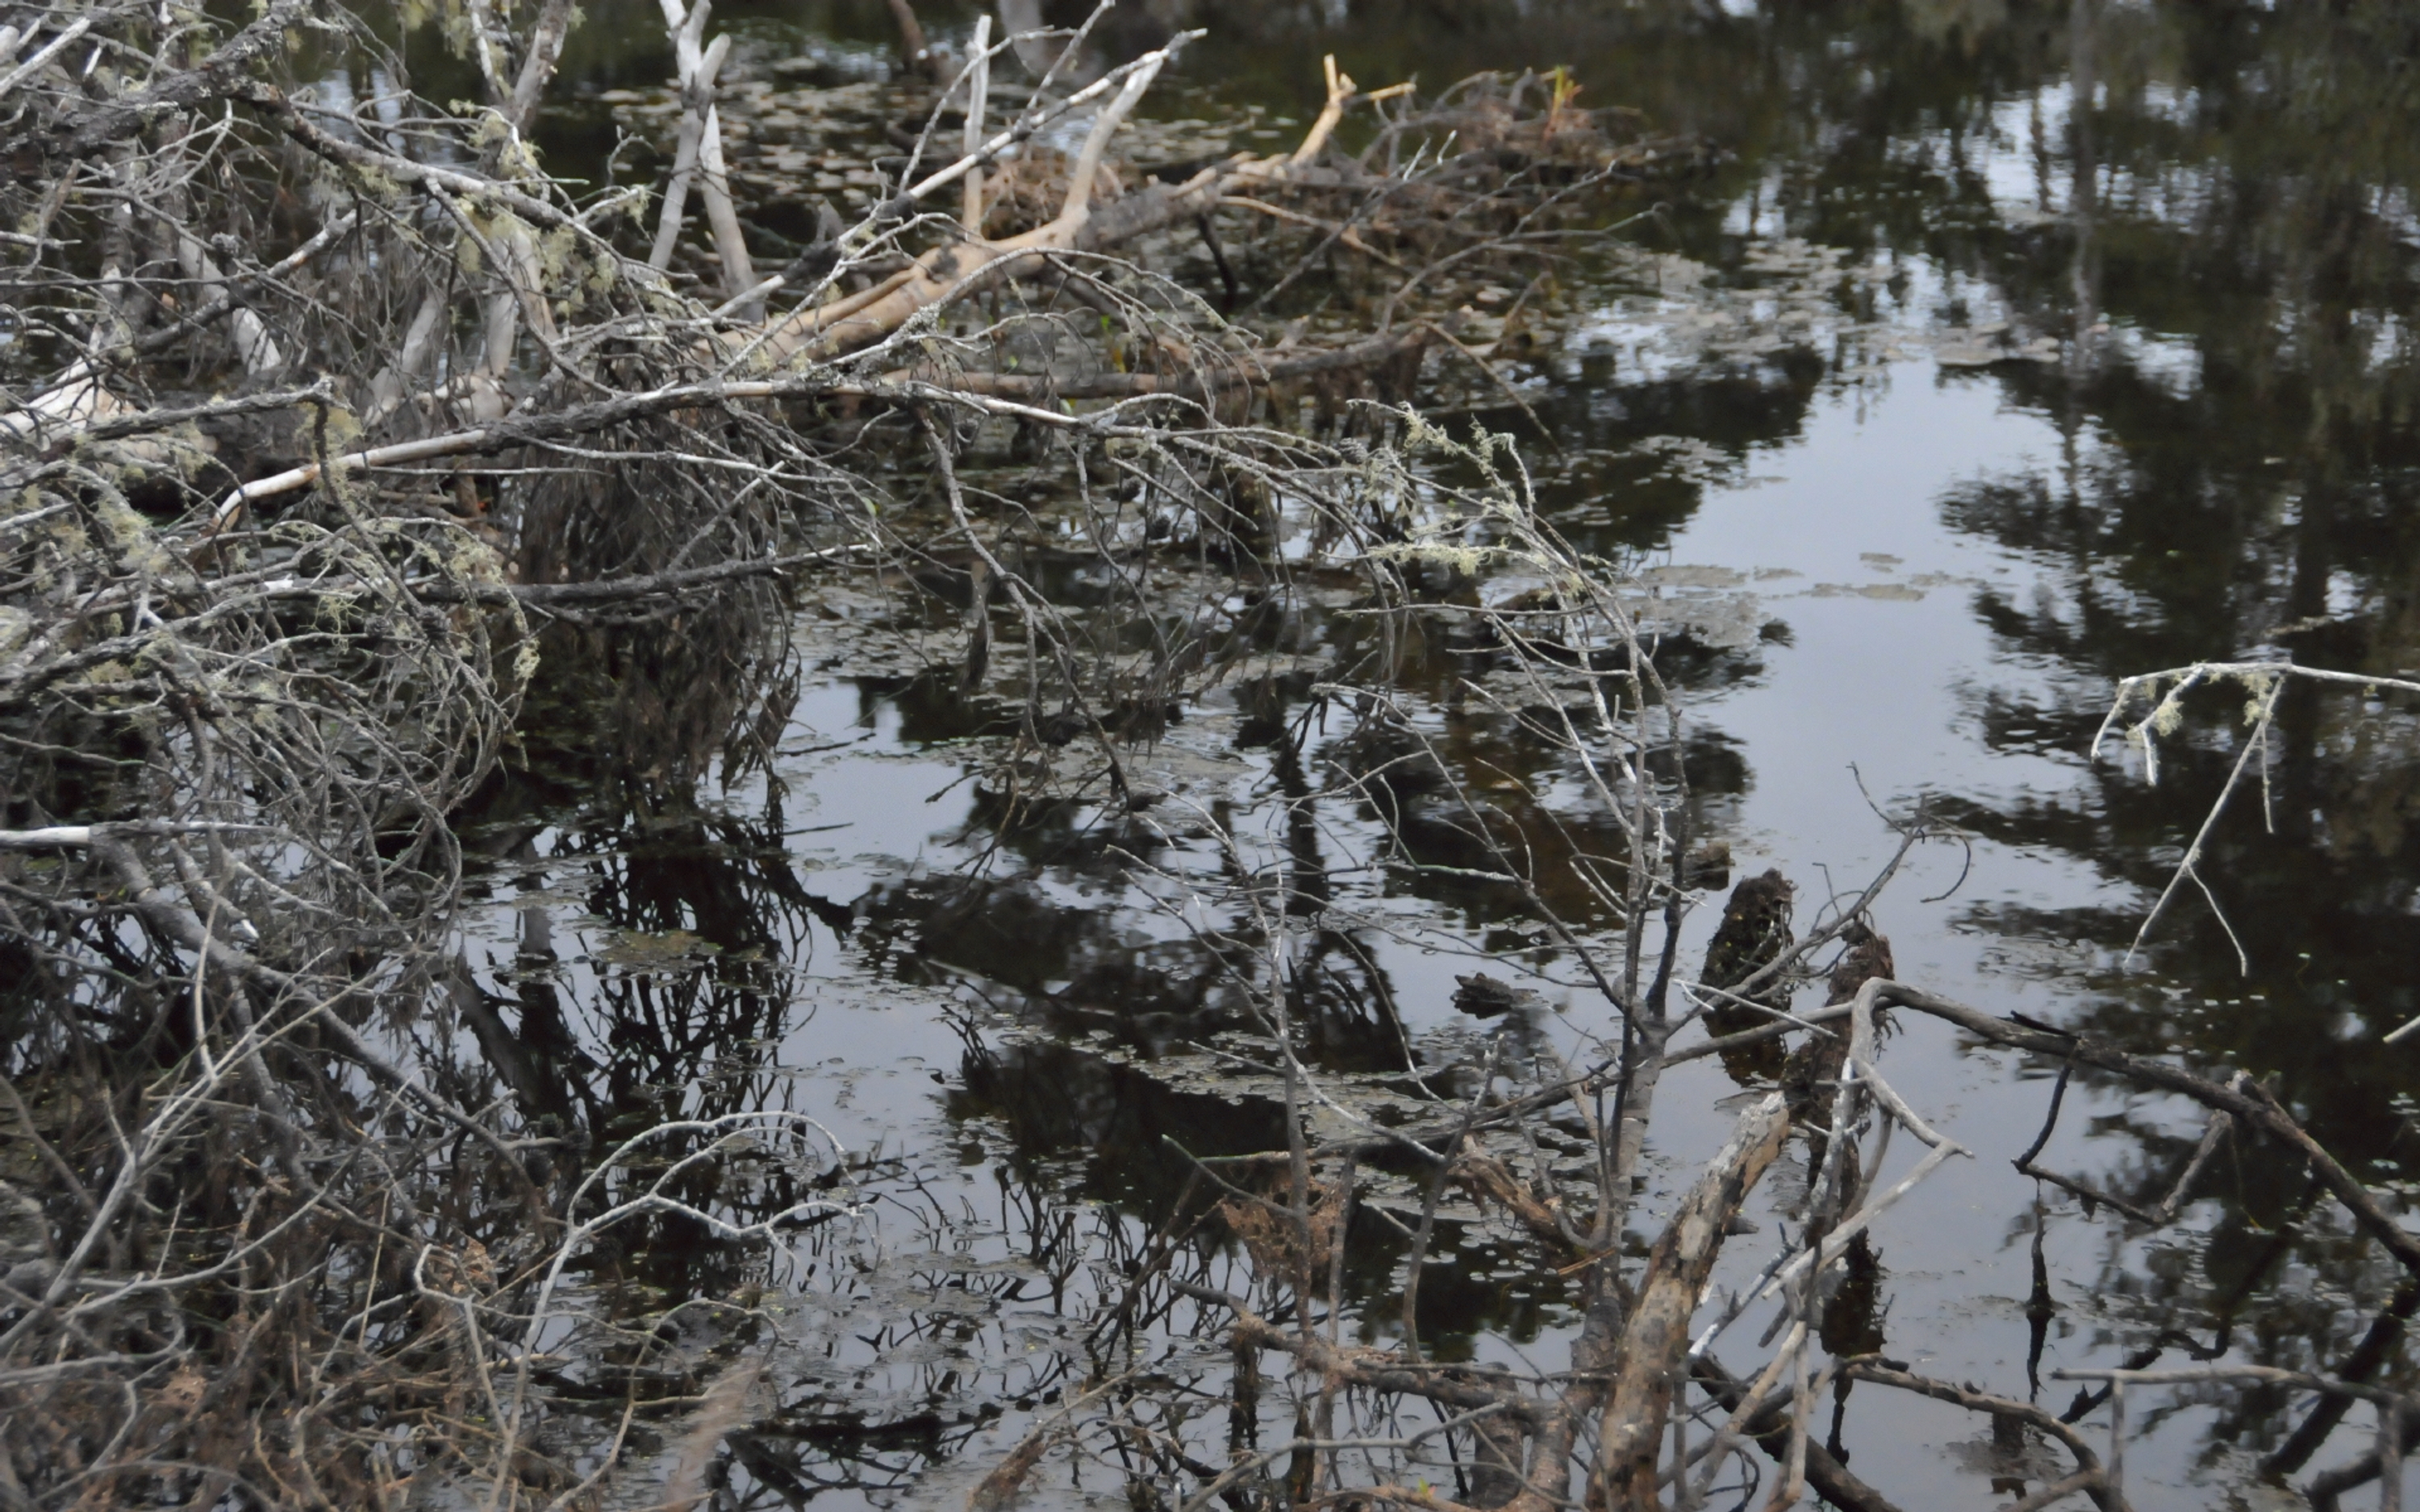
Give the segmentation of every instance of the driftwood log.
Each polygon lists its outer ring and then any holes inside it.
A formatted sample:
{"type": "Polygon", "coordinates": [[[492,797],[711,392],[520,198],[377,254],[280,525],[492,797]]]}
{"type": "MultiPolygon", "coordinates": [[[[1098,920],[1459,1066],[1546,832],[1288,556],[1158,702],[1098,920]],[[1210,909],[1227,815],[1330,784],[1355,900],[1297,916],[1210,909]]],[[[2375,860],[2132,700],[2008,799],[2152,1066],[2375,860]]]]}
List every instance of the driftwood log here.
{"type": "Polygon", "coordinates": [[[1600,1438],[1599,1464],[1608,1507],[1637,1512],[1658,1507],[1657,1465],[1674,1394],[1686,1376],[1683,1365],[1693,1319],[1728,1230],[1746,1196],[1780,1151],[1791,1128],[1786,1102],[1778,1093],[1766,1096],[1742,1115],[1732,1133],[1683,1199],[1651,1255],[1634,1310],[1623,1335],[1600,1438]]]}

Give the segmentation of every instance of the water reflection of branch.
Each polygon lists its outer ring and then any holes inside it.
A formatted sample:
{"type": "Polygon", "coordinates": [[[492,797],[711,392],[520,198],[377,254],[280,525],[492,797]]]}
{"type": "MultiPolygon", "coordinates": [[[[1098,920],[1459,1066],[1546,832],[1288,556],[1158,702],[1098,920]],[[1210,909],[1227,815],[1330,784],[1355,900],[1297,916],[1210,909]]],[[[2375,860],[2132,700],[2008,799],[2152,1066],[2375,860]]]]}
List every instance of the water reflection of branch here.
{"type": "Polygon", "coordinates": [[[1922,1377],[1880,1361],[1854,1360],[1843,1363],[1843,1373],[1855,1380],[1893,1387],[1946,1402],[2001,1420],[2017,1421],[2060,1442],[2076,1462],[2077,1473],[2020,1504],[2034,1508],[2045,1507],[2081,1489],[2104,1512],[2127,1512],[2128,1504],[2118,1483],[2121,1467],[2115,1451],[2106,1465],[2073,1428],[2033,1405],[1922,1377]]]}
{"type": "Polygon", "coordinates": [[[2250,663],[2204,663],[2123,678],[2087,749],[2087,758],[2097,761],[2108,733],[2138,694],[2151,700],[2150,712],[2124,731],[2125,744],[2144,756],[2146,781],[2156,785],[2159,774],[2157,740],[2173,733],[2182,721],[2184,696],[2200,686],[2238,682],[2253,696],[2243,714],[2250,730],[2235,763],[2169,881],[2144,919],[2124,959],[2130,965],[2178,889],[2189,879],[2199,887],[2235,949],[2242,974],[2251,975],[2251,960],[2196,867],[2207,843],[2257,752],[2263,756],[2262,779],[2266,797],[2269,736],[2280,694],[2291,679],[2359,687],[2374,697],[2381,688],[2420,694],[2420,682],[2303,667],[2289,662],[2250,663]],[[2164,696],[2161,687],[2173,683],[2164,696]]]}
{"type": "Polygon", "coordinates": [[[2156,1207],[2147,1210],[2079,1180],[2040,1168],[2033,1164],[2053,1134],[2074,1066],[2072,1057],[2063,1061],[2041,1127],[2033,1143],[2014,1161],[2015,1167],[2022,1173],[2064,1189],[2085,1200],[2087,1215],[2094,1204],[2105,1205],[2124,1212],[2148,1227],[2160,1228],[2172,1222],[2194,1183],[2233,1125],[2232,1118],[2223,1110],[2211,1111],[2205,1132],[2167,1195],[2156,1207]]]}

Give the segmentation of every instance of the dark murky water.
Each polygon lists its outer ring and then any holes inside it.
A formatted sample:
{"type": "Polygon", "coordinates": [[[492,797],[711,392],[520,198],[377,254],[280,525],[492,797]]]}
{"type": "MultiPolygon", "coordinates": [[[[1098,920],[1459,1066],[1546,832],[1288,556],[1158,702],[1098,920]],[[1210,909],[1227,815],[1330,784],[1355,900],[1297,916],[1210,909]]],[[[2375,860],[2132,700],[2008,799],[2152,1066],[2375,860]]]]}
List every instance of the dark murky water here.
{"type": "MultiPolygon", "coordinates": [[[[2325,6],[1979,1],[1616,7],[1333,4],[1198,8],[1212,35],[1185,59],[1181,110],[1264,131],[1314,105],[1321,50],[1366,84],[1566,63],[1596,103],[1621,101],[1731,153],[1578,291],[1572,335],[1523,380],[1556,445],[1522,441],[1560,521],[1587,546],[1623,550],[1752,632],[1684,671],[1708,775],[1705,815],[1745,872],[1779,865],[1810,899],[1862,882],[1891,848],[1866,798],[1952,816],[1974,845],[1924,851],[1880,911],[1904,979],[2155,1051],[2207,1055],[2269,1076],[2326,1142],[2399,1192],[2415,1049],[2378,1041],[2420,1009],[2420,764],[2407,714],[2340,693],[2288,693],[2268,810],[2242,802],[2216,836],[2206,873],[2250,964],[2200,900],[2181,902],[2131,968],[2125,951],[2235,754],[2224,698],[2173,746],[2164,781],[2083,756],[2117,676],[2203,659],[2262,656],[2403,676],[2420,666],[2420,363],[2410,324],[2420,244],[2420,9],[2371,0],[2325,6]]],[[[1088,1366],[1082,1333],[1185,1178],[1170,1139],[1199,1155],[1268,1147],[1279,1125],[1264,1076],[1195,1047],[1238,1026],[1202,945],[1107,856],[1113,841],[1176,871],[1216,864],[1177,816],[1152,832],[1082,812],[1002,836],[956,742],[970,733],[952,702],[818,620],[805,635],[822,668],[790,731],[777,782],[642,824],[533,780],[503,802],[476,966],[516,1087],[601,1131],[686,1108],[807,1111],[886,1173],[875,1265],[803,1240],[771,1278],[675,1231],[632,1245],[628,1285],[783,1295],[761,1427],[741,1451],[768,1504],[939,1504],[1088,1366]]],[[[1882,1232],[1889,1344],[1932,1373],[2064,1406],[2052,1367],[2221,1356],[2310,1366],[2338,1358],[2393,1282],[2292,1170],[2239,1158],[2176,1228],[2133,1241],[2009,1169],[2047,1100],[2042,1070],[1914,1026],[1889,1047],[1895,1080],[1984,1157],[1918,1193],[1882,1232]]],[[[1379,848],[1373,818],[1342,798],[1291,834],[1267,799],[1315,795],[1325,779],[1269,740],[1303,695],[1276,677],[1233,684],[1141,762],[1148,775],[1273,848],[1316,844],[1333,865],[1379,848]]],[[[1449,1065],[1477,1031],[1450,1009],[1453,939],[1555,977],[1557,965],[1486,899],[1368,875],[1337,884],[1402,925],[1339,945],[1335,966],[1390,1001],[1421,1064],[1449,1065]]],[[[2138,1506],[2264,1505],[2248,1472],[2291,1423],[2224,1391],[2141,1413],[2128,1465],[2138,1506]]],[[[1981,1425],[1923,1402],[1849,1410],[1856,1469],[1906,1506],[1983,1505],[1993,1467],[1981,1425]]],[[[1480,1231],[1424,1284],[1423,1314],[1476,1355],[1559,1357],[1557,1283],[1491,1262],[1480,1231]]],[[[2191,1109],[2081,1085],[2044,1161],[2154,1199],[2199,1132],[2191,1109]]],[[[874,76],[890,44],[881,6],[733,7],[750,66],[819,79],[874,76]]],[[[653,7],[594,6],[567,67],[591,92],[658,83],[653,7]]],[[[1682,1174],[1727,1128],[1735,1085],[1703,1061],[1667,1078],[1653,1139],[1682,1174]]],[[[1329,1065],[1400,1072],[1396,1030],[1342,1011],[1317,1026],[1329,1065]]],[[[602,159],[613,117],[599,105],[557,119],[559,153],[602,159]]],[[[1374,1251],[1359,1277],[1382,1335],[1398,1278],[1374,1251]]]]}

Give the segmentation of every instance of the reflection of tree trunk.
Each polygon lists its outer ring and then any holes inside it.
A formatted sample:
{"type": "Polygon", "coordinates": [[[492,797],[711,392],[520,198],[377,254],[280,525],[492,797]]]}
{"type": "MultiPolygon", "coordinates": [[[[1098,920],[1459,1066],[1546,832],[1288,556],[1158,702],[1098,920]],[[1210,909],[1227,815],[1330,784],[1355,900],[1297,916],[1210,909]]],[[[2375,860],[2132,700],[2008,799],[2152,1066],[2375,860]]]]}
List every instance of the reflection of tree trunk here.
{"type": "Polygon", "coordinates": [[[1274,769],[1286,803],[1286,842],[1290,860],[1287,914],[1307,917],[1317,915],[1331,900],[1330,881],[1326,872],[1316,816],[1298,743],[1287,735],[1280,734],[1274,769]]]}
{"type": "Polygon", "coordinates": [[[2317,618],[2328,613],[2328,591],[2333,573],[2332,530],[2339,487],[2330,473],[2335,471],[2322,440],[2319,456],[2304,478],[2297,513],[2294,572],[2280,610],[2288,622],[2317,618]]]}
{"type": "Polygon", "coordinates": [[[2040,1392],[2040,1366],[2047,1342],[2048,1324],[2056,1317],[2058,1310],[2050,1285],[2044,1244],[2046,1230],[2046,1209],[2038,1181],[2031,1218],[2030,1259],[2032,1283],[2024,1315],[2027,1318],[2029,1338],[2026,1365],[2029,1401],[2038,1401],[2040,1392]]]}
{"type": "MultiPolygon", "coordinates": [[[[2070,273],[2071,325],[2063,361],[2067,384],[2060,420],[2062,468],[2070,509],[2081,506],[2082,475],[2079,440],[2086,423],[2082,388],[2094,364],[2099,283],[2094,253],[2094,223],[2097,207],[2097,169],[2091,126],[2095,85],[2093,0],[2072,0],[2071,14],[2068,129],[2071,178],[2067,213],[2073,238],[2070,273]]],[[[2088,560],[2078,563],[2087,569],[2077,576],[2086,595],[2092,579],[2088,560]]],[[[2079,540],[2075,550],[2086,559],[2090,550],[2079,540]]]]}
{"type": "MultiPolygon", "coordinates": [[[[2311,838],[2313,814],[2334,806],[2325,786],[2331,764],[2326,761],[2324,708],[2332,695],[2308,679],[2292,679],[2278,697],[2274,721],[2283,760],[2274,764],[2269,779],[2275,785],[2278,800],[2265,806],[2268,823],[2282,841],[2305,842],[2311,838]]],[[[2333,541],[2339,489],[2329,473],[2335,470],[2323,440],[2303,484],[2296,523],[2294,571],[2278,613],[2287,625],[2315,619],[2327,613],[2329,584],[2334,572],[2333,541]]],[[[2245,625],[2240,633],[2244,640],[2270,634],[2245,625]]]]}
{"type": "Polygon", "coordinates": [[[458,955],[445,980],[458,1016],[468,1025],[485,1055],[502,1081],[512,1089],[529,1117],[551,1109],[559,1100],[535,1057],[509,1029],[481,987],[466,956],[458,955]]]}
{"type": "Polygon", "coordinates": [[[2100,272],[2094,234],[2097,212],[2097,163],[2091,125],[2098,82],[2095,69],[2095,0],[2073,0],[2071,15],[2071,97],[2069,117],[2071,183],[2069,209],[2074,238],[2071,277],[2073,326],[2067,357],[2071,379],[2080,379],[2092,367],[2099,314],[2100,272]]]}

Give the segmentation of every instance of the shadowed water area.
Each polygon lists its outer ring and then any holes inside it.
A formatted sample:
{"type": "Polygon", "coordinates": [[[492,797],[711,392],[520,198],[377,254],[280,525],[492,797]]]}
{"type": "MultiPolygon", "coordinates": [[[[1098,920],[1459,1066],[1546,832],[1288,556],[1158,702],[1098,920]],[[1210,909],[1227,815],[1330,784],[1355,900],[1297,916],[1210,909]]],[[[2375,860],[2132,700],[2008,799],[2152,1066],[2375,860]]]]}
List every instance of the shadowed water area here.
{"type": "MultiPolygon", "coordinates": [[[[1567,6],[1140,6],[1102,32],[1107,56],[1205,25],[1137,129],[1147,143],[1269,149],[1317,111],[1324,52],[1365,85],[1552,67],[1704,160],[1641,191],[1613,246],[1584,249],[1534,284],[1466,290],[1509,387],[1436,368],[1433,408],[1514,438],[1550,520],[1581,548],[1634,563],[1657,601],[1664,672],[1687,710],[1692,822],[1740,878],[1776,867],[1796,884],[1800,918],[1865,883],[1899,845],[1881,815],[1923,811],[1962,838],[1918,848],[1876,911],[1903,980],[2145,1053],[2249,1070],[2393,1206],[2406,1192],[2415,1044],[2380,1041],[2420,1010],[2420,771],[2406,707],[2350,689],[2289,687],[2258,779],[2211,830],[2199,874],[2134,941],[2241,751],[2242,688],[2213,690],[2163,745],[2158,783],[2116,742],[2086,759],[2118,677],[2208,659],[2270,659],[2407,678],[2420,668],[2420,433],[2413,428],[2419,13],[2392,4],[1567,6]]],[[[1451,826],[1421,823],[1450,779],[1416,763],[1348,789],[1376,758],[1330,736],[1322,675],[1366,634],[1340,590],[1263,623],[1236,590],[1234,671],[1188,706],[1138,714],[1134,773],[1167,798],[1131,814],[1080,803],[1013,811],[972,755],[1003,716],[960,689],[953,642],[923,653],[893,584],[866,578],[809,589],[795,631],[806,671],[769,776],[632,806],[558,764],[523,761],[486,795],[460,1040],[498,1094],[600,1143],[669,1116],[777,1107],[813,1115],[850,1151],[869,1206],[765,1256],[668,1222],[624,1230],[596,1283],[649,1307],[691,1295],[756,1308],[737,1330],[701,1310],[690,1366],[752,1362],[728,1504],[833,1507],[955,1504],[1034,1425],[1104,1369],[1193,1326],[1117,1307],[1202,1158],[1282,1147],[1282,1091],[1221,959],[1223,930],[1179,884],[1227,867],[1217,834],[1293,868],[1287,924],[1316,941],[1295,1006],[1307,1054],[1381,1124],[1608,1028],[1569,950],[1506,888],[1399,863],[1455,859],[1451,826]],[[1483,969],[1536,994],[1498,1018],[1457,1010],[1455,977],[1483,969]]],[[[2221,1154],[2173,1227],[2133,1227],[2017,1172],[2059,1067],[1902,1023],[1886,1065],[1976,1157],[1918,1189],[1875,1232],[1881,1273],[1827,1335],[2079,1419],[2102,1443],[2109,1414],[2053,1369],[2227,1360],[2332,1369],[2394,1298],[2397,1274],[2288,1155],[2247,1140],[2221,1154]]],[[[811,191],[860,208],[866,189],[809,161],[820,142],[864,131],[895,43],[881,6],[739,7],[727,110],[752,226],[803,238],[811,191]]],[[[2136,1391],[2126,1488],[2138,1507],[2301,1504],[2258,1483],[2304,1407],[2232,1385],[2136,1391]]],[[[1472,1360],[1558,1362],[1573,1322],[1566,1288],[1457,1196],[1443,1202],[1417,1307],[1431,1350],[1472,1360]]],[[[2042,1474],[1967,1413],[1876,1390],[1847,1396],[1833,1442],[1904,1507],[1997,1505],[2042,1474]]],[[[539,134],[562,172],[655,173],[646,113],[669,69],[652,6],[592,5],[539,134]]],[[[2157,1206],[2202,1133],[2200,1110],[2078,1072],[2039,1163],[2142,1206],[2157,1206]]],[[[1415,713],[1457,783],[1585,805],[1506,722],[1461,699],[1442,643],[1415,713]]],[[[1656,1215],[1730,1127],[1745,1084],[1710,1058],[1666,1075],[1652,1133],[1656,1215]]],[[[1404,1238],[1357,1219],[1346,1249],[1355,1328],[1382,1342],[1400,1326],[1404,1238]]],[[[1053,578],[1037,545],[1036,578],[1076,609],[1112,592],[1082,560],[1053,578]]],[[[1038,1501],[1129,1505],[1124,1485],[1038,1486],[1038,1501]]],[[[1415,1184],[1379,1171],[1363,1200],[1417,1218],[1415,1184]]],[[[1201,1231],[1178,1269],[1218,1277],[1233,1241],[1201,1231]]],[[[1680,955],[1695,971],[1723,897],[1704,892],[1680,955]]],[[[969,463],[972,484],[1015,498],[1017,459],[969,463]]],[[[1739,1286],[1764,1262],[1756,1239],[1727,1255],[1717,1286],[1739,1286]]],[[[2366,1446],[2361,1408],[2311,1464],[2366,1446]]],[[[973,16],[928,8],[937,36],[963,37],[973,16]]],[[[1577,894],[1552,901],[1584,930],[1604,921],[1577,894]]],[[[1770,1240],[1787,1190],[1750,1201],[1770,1240]]]]}

